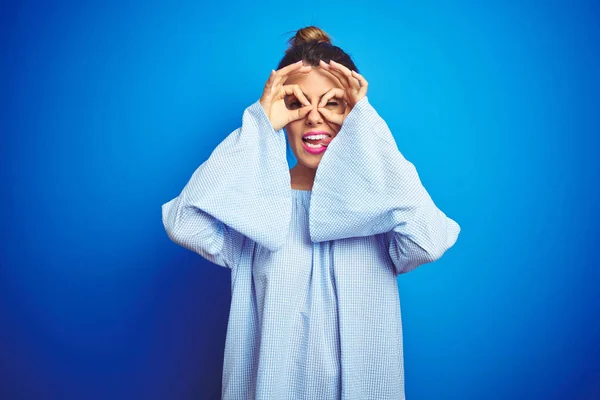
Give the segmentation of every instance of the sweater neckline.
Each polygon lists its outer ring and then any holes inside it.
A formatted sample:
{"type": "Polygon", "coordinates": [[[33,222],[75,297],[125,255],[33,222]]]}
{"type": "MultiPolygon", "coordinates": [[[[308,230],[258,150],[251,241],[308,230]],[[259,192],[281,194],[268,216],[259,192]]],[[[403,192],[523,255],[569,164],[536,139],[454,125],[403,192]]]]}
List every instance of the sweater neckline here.
{"type": "Polygon", "coordinates": [[[302,207],[308,211],[310,201],[311,197],[311,190],[293,189],[292,187],[291,192],[291,196],[294,201],[296,205],[302,207]]]}

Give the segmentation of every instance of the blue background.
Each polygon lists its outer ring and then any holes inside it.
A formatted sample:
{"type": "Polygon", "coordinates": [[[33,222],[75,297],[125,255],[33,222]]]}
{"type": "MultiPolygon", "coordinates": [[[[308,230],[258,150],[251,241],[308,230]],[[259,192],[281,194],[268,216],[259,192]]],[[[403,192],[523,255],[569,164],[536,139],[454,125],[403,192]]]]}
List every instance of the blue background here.
{"type": "Polygon", "coordinates": [[[161,223],[161,205],[179,194],[195,169],[228,134],[240,126],[243,110],[258,99],[271,69],[277,65],[294,30],[312,24],[320,26],[352,57],[369,83],[369,99],[389,125],[404,156],[416,165],[423,183],[438,206],[463,228],[456,244],[439,260],[399,277],[404,333],[407,399],[563,399],[600,399],[600,278],[598,257],[600,48],[599,5],[591,1],[315,2],[210,3],[210,7],[195,1],[22,1],[3,5],[0,17],[2,62],[0,174],[3,182],[0,287],[0,399],[218,399],[230,298],[230,272],[169,241],[161,223]]]}

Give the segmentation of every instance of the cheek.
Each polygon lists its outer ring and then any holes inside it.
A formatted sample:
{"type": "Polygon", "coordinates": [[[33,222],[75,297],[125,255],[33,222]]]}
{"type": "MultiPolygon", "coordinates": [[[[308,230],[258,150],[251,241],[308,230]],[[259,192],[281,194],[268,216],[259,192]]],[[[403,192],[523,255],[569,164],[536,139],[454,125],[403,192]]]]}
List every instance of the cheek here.
{"type": "Polygon", "coordinates": [[[331,124],[329,125],[336,137],[339,132],[341,128],[342,127],[335,124],[331,124]]]}
{"type": "Polygon", "coordinates": [[[296,140],[300,140],[300,136],[302,133],[302,122],[300,121],[294,121],[286,125],[285,129],[287,133],[288,140],[295,142],[296,140]]]}

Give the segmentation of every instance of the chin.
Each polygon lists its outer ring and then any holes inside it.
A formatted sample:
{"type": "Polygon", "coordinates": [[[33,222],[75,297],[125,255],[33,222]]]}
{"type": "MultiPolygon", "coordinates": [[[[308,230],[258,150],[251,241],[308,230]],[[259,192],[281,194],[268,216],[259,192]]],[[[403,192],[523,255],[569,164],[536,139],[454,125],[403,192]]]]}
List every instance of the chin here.
{"type": "Polygon", "coordinates": [[[304,149],[304,146],[300,143],[293,149],[294,155],[297,161],[297,163],[302,165],[303,167],[311,169],[317,169],[323,155],[327,151],[317,154],[312,154],[308,152],[304,149]]]}
{"type": "Polygon", "coordinates": [[[319,155],[319,159],[315,160],[308,161],[306,160],[299,160],[297,161],[306,167],[312,169],[317,169],[320,161],[320,157],[319,155]]]}

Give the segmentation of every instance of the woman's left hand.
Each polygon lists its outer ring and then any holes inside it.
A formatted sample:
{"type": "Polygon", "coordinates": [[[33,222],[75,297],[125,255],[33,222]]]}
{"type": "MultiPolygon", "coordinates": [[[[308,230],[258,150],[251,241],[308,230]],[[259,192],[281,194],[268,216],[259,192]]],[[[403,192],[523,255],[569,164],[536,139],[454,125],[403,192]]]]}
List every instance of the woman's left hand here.
{"type": "Polygon", "coordinates": [[[320,66],[335,76],[345,89],[334,88],[325,94],[318,106],[318,111],[328,120],[336,124],[341,125],[346,116],[348,115],[356,103],[366,96],[368,83],[364,77],[356,72],[332,60],[328,64],[321,60],[320,66]],[[343,98],[346,103],[346,107],[343,114],[337,114],[324,107],[327,103],[333,97],[343,98]]]}

